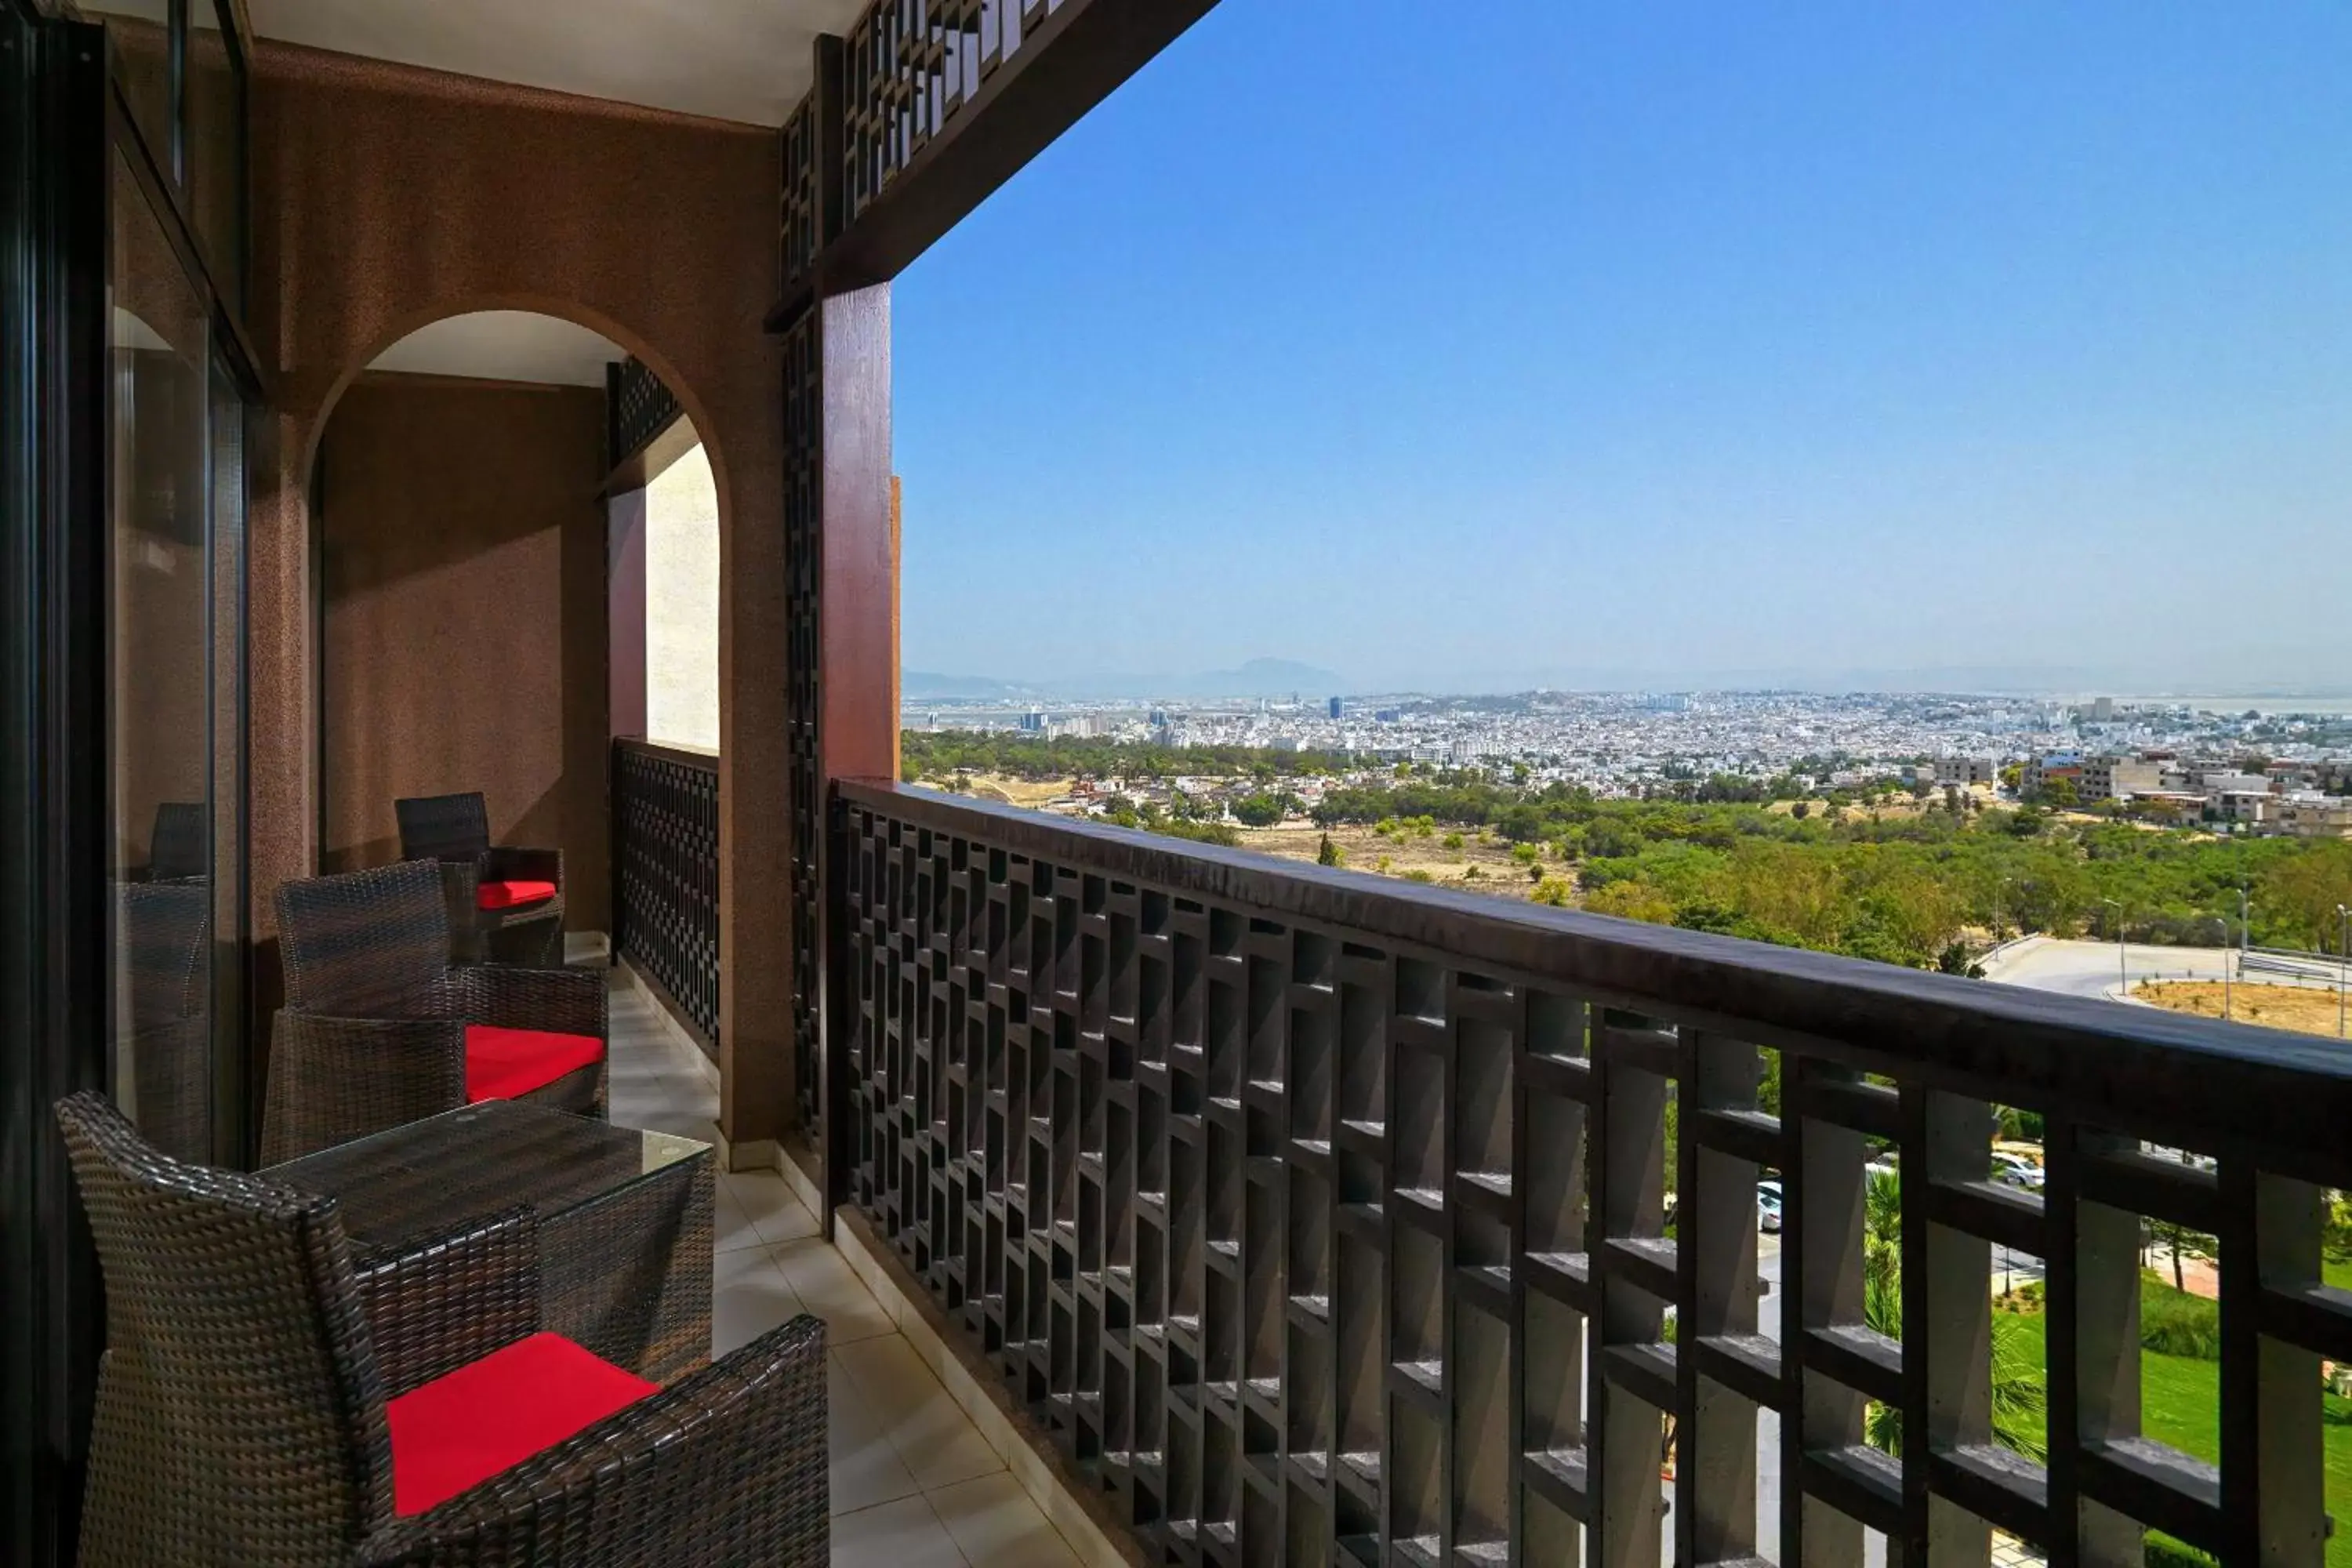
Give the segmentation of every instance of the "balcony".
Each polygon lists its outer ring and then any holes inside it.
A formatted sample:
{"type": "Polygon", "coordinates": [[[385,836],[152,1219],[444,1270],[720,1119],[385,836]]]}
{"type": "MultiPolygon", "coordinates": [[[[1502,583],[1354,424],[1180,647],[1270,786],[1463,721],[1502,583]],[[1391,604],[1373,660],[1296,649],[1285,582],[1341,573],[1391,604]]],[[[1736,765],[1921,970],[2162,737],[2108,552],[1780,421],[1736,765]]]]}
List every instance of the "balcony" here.
{"type": "Polygon", "coordinates": [[[2148,1527],[2227,1560],[2253,1560],[2257,1533],[2317,1563],[2325,1536],[2321,1362],[2352,1359],[2352,1297],[2321,1281],[2321,1191],[2352,1180],[2340,1142],[2352,1063],[2326,1042],[1326,871],[888,784],[841,781],[833,795],[819,1141],[835,1173],[838,1233],[877,1286],[982,1382],[992,1406],[1052,1452],[1060,1486],[1139,1563],[1890,1562],[1889,1542],[1943,1562],[2140,1562],[2148,1527]],[[2142,1226],[2153,1219],[2220,1238],[2220,1464],[2202,1462],[2145,1434],[2139,1391],[2142,1226]],[[1995,1249],[2043,1270],[2047,1300],[2032,1442],[1994,1420],[1995,1249]],[[1868,1307],[1872,1164],[1903,1172],[1895,1332],[1868,1307]],[[2038,1192],[1989,1179],[1997,1109],[2043,1118],[2048,1181],[2038,1192]],[[1759,1237],[1757,1181],[1783,1183],[1784,1228],[1759,1237]],[[1872,1443],[1893,1414],[1900,1452],[1872,1443]]]}
{"type": "Polygon", "coordinates": [[[269,6],[304,35],[258,38],[237,0],[123,6],[0,5],[8,339],[43,345],[0,366],[0,543],[44,571],[0,574],[9,746],[0,749],[0,1007],[20,1048],[0,1055],[8,1510],[0,1559],[70,1561],[105,1322],[95,1256],[47,1107],[93,1089],[158,1124],[178,1105],[175,1152],[235,1170],[253,1166],[283,948],[270,898],[286,882],[394,858],[385,814],[398,796],[486,787],[499,836],[562,838],[575,936],[610,930],[613,1120],[717,1142],[714,1348],[723,1353],[804,1307],[827,1321],[835,1561],[898,1564],[1537,1565],[2224,1563],[2311,1568],[2338,1559],[2322,1366],[2352,1363],[2352,1298],[2323,1271],[2323,1203],[2352,1184],[2352,1059],[2324,1041],[1399,884],[897,786],[898,530],[890,432],[890,280],[1212,7],[1195,0],[791,0],[756,43],[639,17],[615,47],[552,50],[504,8],[465,37],[352,24],[352,6],[269,6]],[[626,657],[625,506],[687,432],[709,447],[713,751],[651,742],[626,657]],[[453,321],[545,309],[602,355],[554,399],[436,361],[444,448],[346,441],[355,412],[408,441],[427,424],[378,379],[386,352],[453,321]],[[2219,1292],[2210,1443],[2175,1443],[2143,1369],[2142,1258],[2151,1226],[2213,1237],[2219,1292]],[[2038,1118],[2048,1156],[2039,1187],[1993,1179],[1994,1126],[2038,1118]],[[174,906],[160,1001],[142,996],[134,903],[174,906]],[[2021,1258],[2042,1289],[2023,1337],[2000,1281],[2021,1258]],[[180,1054],[142,1056],[132,1025],[152,1005],[180,1054]],[[523,401],[548,416],[543,440],[479,410],[523,401]]]}

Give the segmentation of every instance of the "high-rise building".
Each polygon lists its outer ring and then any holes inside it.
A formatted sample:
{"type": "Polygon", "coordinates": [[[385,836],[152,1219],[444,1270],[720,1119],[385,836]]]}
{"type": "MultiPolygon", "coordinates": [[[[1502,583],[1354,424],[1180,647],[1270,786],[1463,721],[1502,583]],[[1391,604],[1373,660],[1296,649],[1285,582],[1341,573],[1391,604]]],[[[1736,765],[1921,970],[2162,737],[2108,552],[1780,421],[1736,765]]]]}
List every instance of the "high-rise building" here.
{"type": "Polygon", "coordinates": [[[1336,721],[1341,719],[1343,711],[1342,699],[1336,695],[1328,698],[1328,710],[1329,719],[1336,721]]]}

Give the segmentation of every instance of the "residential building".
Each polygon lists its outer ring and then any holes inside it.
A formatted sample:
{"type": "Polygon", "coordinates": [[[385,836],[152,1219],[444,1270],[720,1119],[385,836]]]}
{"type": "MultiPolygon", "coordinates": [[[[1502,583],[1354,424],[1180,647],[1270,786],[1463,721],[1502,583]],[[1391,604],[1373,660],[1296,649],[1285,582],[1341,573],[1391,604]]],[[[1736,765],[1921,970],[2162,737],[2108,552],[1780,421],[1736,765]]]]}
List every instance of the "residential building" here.
{"type": "Polygon", "coordinates": [[[1937,758],[1934,764],[1933,781],[1938,784],[1956,784],[1964,786],[1992,785],[1999,782],[1999,763],[1991,757],[1948,755],[1937,758]]]}
{"type": "Polygon", "coordinates": [[[2237,824],[2260,825],[2271,820],[2278,797],[2266,788],[2252,789],[2221,787],[2209,790],[2206,796],[2209,814],[2217,820],[2237,824]]]}
{"type": "Polygon", "coordinates": [[[2352,837],[2352,798],[2302,793],[2275,796],[2265,826],[2277,834],[2313,837],[2352,837]]]}
{"type": "Polygon", "coordinates": [[[2159,763],[2108,754],[2090,756],[2083,760],[2079,787],[2084,803],[2111,800],[2126,795],[2162,789],[2164,770],[2159,763]]]}
{"type": "Polygon", "coordinates": [[[2053,752],[2029,758],[2024,763],[2021,777],[2021,793],[2029,799],[2041,798],[2050,794],[2053,786],[2062,780],[2073,785],[2079,795],[2083,785],[2084,760],[2079,754],[2071,752],[2053,752]]]}

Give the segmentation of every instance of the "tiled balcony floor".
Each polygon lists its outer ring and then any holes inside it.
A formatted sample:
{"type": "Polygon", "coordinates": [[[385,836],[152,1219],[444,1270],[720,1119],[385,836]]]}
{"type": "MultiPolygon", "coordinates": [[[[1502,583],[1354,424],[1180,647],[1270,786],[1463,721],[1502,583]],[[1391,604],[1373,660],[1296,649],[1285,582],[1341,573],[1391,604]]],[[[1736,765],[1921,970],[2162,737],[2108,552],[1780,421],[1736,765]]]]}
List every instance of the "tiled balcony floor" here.
{"type": "MultiPolygon", "coordinates": [[[[723,1354],[805,1309],[828,1323],[833,1563],[840,1568],[1074,1568],[1081,1563],[840,1256],[819,1237],[817,1220],[774,1173],[720,1173],[715,1196],[714,1354],[723,1354]]],[[[712,1140],[718,1104],[716,1069],[674,1031],[648,996],[615,968],[611,996],[610,1113],[614,1122],[712,1140]]]]}

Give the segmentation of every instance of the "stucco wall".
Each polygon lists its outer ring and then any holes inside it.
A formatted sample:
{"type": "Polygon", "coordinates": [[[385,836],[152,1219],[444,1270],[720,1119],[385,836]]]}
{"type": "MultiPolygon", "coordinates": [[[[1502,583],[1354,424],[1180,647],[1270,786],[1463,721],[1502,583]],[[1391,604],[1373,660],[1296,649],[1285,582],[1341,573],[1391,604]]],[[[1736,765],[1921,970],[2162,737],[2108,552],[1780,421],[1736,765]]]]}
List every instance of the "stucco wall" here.
{"type": "Polygon", "coordinates": [[[257,444],[275,459],[256,476],[252,511],[252,872],[257,939],[256,1016],[266,1026],[276,988],[272,889],[318,866],[320,808],[312,636],[316,569],[307,492],[318,435],[341,391],[381,350],[430,320],[491,307],[544,310],[590,325],[639,355],[672,385],[709,449],[719,515],[723,967],[722,1124],[739,1142],[774,1136],[789,1114],[790,948],[785,937],[787,837],[780,378],[761,322],[776,292],[777,160],[774,132],[264,42],[255,51],[252,100],[254,327],[269,373],[273,426],[257,444]]]}
{"type": "Polygon", "coordinates": [[[645,611],[646,735],[651,740],[712,749],[719,746],[718,616],[719,576],[717,498],[707,453],[698,444],[650,482],[645,492],[645,611]]]}
{"type": "Polygon", "coordinates": [[[453,382],[431,376],[371,375],[350,387],[330,418],[319,468],[324,604],[321,691],[324,815],[320,865],[328,872],[386,864],[399,858],[394,800],[404,796],[480,790],[495,842],[558,847],[565,854],[567,928],[608,930],[604,514],[594,493],[603,477],[604,399],[599,389],[453,382]]]}

